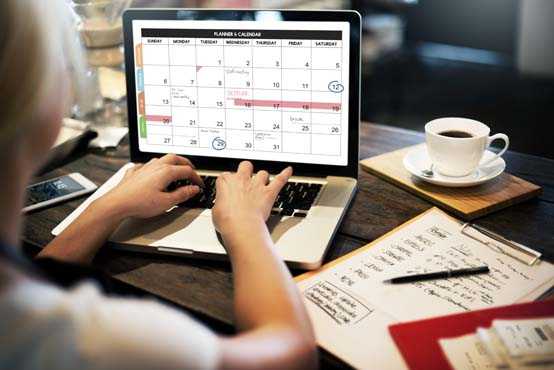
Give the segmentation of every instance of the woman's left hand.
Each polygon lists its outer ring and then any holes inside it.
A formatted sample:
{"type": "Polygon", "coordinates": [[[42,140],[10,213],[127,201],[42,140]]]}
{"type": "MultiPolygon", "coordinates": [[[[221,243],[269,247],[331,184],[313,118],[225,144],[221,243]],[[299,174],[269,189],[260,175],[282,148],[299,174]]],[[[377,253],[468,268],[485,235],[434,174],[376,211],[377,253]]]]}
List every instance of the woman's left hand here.
{"type": "Polygon", "coordinates": [[[99,249],[118,226],[122,220],[128,217],[148,218],[161,214],[175,205],[195,196],[203,185],[201,178],[196,172],[191,162],[184,158],[173,154],[169,154],[161,158],[154,159],[143,165],[136,165],[127,171],[123,179],[115,188],[96,200],[66,229],[40,252],[38,257],[48,257],[74,263],[90,263],[99,249]],[[174,181],[188,179],[196,185],[183,186],[172,191],[167,191],[168,185],[174,181]]]}
{"type": "Polygon", "coordinates": [[[203,183],[191,162],[186,158],[172,154],[168,154],[158,159],[153,159],[144,165],[138,164],[128,170],[122,180],[115,188],[99,199],[115,208],[123,218],[130,217],[147,218],[161,214],[173,206],[189,199],[198,194],[203,183]],[[167,191],[168,185],[175,181],[189,179],[194,185],[183,186],[171,191],[167,191]]]}

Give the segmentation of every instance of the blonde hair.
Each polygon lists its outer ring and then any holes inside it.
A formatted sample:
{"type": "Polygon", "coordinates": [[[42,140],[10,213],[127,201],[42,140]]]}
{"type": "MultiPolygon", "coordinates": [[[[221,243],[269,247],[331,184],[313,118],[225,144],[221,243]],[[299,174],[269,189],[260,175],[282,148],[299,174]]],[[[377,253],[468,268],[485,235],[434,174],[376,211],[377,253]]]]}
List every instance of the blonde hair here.
{"type": "Polygon", "coordinates": [[[72,27],[72,22],[66,0],[1,0],[0,5],[0,146],[16,142],[17,137],[33,124],[33,119],[39,105],[52,89],[59,89],[62,70],[69,68],[77,75],[84,72],[84,65],[77,36],[72,27]]]}

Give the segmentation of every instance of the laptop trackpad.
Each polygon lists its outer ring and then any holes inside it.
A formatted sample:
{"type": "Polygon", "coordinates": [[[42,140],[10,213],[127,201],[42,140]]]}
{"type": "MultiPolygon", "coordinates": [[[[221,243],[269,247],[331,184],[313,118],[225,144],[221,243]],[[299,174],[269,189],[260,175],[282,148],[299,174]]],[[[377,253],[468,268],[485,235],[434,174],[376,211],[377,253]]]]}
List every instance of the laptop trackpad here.
{"type": "Polygon", "coordinates": [[[186,228],[200,217],[205,218],[209,217],[210,213],[203,209],[189,209],[181,207],[176,207],[170,211],[154,218],[142,219],[135,218],[125,220],[118,228],[110,238],[111,241],[121,243],[144,244],[145,239],[152,242],[161,240],[186,228]]]}
{"type": "MultiPolygon", "coordinates": [[[[211,211],[203,209],[190,209],[177,207],[172,210],[162,215],[148,219],[128,219],[122,223],[110,238],[110,241],[118,243],[141,245],[150,245],[163,240],[168,241],[168,237],[172,236],[189,228],[186,239],[190,238],[190,232],[200,227],[205,234],[215,234],[211,218],[211,211]],[[195,226],[191,226],[194,222],[195,226]]],[[[306,221],[306,218],[292,217],[284,217],[277,215],[273,215],[268,219],[267,223],[273,242],[277,243],[282,236],[293,228],[306,221]]]]}
{"type": "Polygon", "coordinates": [[[277,215],[273,215],[269,217],[267,223],[268,229],[271,235],[272,240],[276,244],[283,235],[288,231],[302,222],[305,222],[306,218],[292,217],[284,217],[277,215]]]}

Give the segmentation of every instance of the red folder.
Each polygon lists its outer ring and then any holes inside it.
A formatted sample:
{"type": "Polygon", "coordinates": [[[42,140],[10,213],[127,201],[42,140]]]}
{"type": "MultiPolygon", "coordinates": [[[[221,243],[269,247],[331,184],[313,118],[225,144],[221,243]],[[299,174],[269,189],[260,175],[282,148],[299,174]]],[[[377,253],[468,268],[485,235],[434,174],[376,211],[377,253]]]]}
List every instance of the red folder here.
{"type": "Polygon", "coordinates": [[[554,316],[554,300],[547,300],[475,311],[416,321],[396,324],[389,327],[390,332],[406,363],[411,370],[435,370],[452,369],[438,342],[442,338],[456,337],[476,332],[477,327],[490,327],[493,319],[516,319],[550,317],[554,316]]]}

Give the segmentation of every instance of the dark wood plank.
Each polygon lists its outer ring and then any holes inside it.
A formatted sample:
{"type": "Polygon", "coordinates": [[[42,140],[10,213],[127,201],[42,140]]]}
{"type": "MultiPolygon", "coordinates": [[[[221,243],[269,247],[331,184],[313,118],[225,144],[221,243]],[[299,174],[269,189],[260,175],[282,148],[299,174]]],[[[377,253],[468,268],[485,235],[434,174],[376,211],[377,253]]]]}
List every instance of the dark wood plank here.
{"type": "Polygon", "coordinates": [[[481,225],[506,237],[528,246],[544,254],[544,259],[554,263],[554,204],[549,202],[542,201],[538,199],[534,199],[508,208],[502,211],[496,212],[473,221],[481,225]]]}
{"type": "Polygon", "coordinates": [[[346,215],[340,229],[341,233],[370,241],[382,235],[424,211],[432,207],[431,203],[419,198],[414,195],[394,186],[383,180],[360,169],[358,180],[358,191],[349,210],[346,215]]]}
{"type": "Polygon", "coordinates": [[[362,159],[402,148],[420,143],[424,141],[424,134],[410,130],[388,126],[362,122],[360,126],[360,141],[359,158],[362,159]]]}
{"type": "Polygon", "coordinates": [[[538,157],[509,151],[503,156],[507,164],[507,171],[510,173],[539,185],[543,188],[543,192],[539,197],[539,199],[552,203],[554,203],[554,160],[546,158],[538,157]]]}
{"type": "MultiPolygon", "coordinates": [[[[363,239],[350,237],[343,234],[339,233],[334,239],[324,259],[324,263],[327,263],[333,260],[351,252],[369,243],[368,241],[363,239]]],[[[295,276],[300,273],[302,273],[305,271],[292,271],[295,276]]]]}

